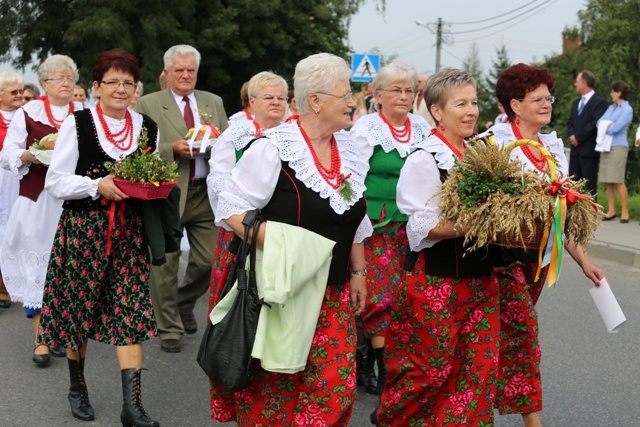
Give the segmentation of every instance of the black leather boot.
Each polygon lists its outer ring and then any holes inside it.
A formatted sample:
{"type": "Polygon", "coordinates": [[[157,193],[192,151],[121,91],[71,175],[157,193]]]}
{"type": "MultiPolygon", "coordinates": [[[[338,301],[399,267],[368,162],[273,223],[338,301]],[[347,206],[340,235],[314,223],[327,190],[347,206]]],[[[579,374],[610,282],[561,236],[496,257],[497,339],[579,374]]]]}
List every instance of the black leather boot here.
{"type": "Polygon", "coordinates": [[[70,387],[68,397],[72,413],[75,418],[85,421],[90,421],[95,419],[94,411],[89,401],[88,392],[84,377],[84,357],[79,361],[67,359],[69,368],[70,378],[70,387]]]}
{"type": "Polygon", "coordinates": [[[379,407],[379,405],[370,415],[370,421],[372,425],[378,426],[377,411],[379,407]]]}
{"type": "Polygon", "coordinates": [[[123,409],[120,417],[123,427],[159,427],[159,422],[151,419],[145,411],[142,405],[141,396],[141,371],[134,368],[121,370],[121,375],[123,391],[123,409]]]}
{"type": "Polygon", "coordinates": [[[374,368],[376,363],[375,352],[369,340],[367,341],[368,347],[368,351],[364,366],[365,388],[365,392],[372,394],[378,394],[378,380],[374,368]]]}
{"type": "Polygon", "coordinates": [[[386,382],[387,374],[385,365],[384,360],[384,348],[379,348],[374,350],[378,374],[377,381],[377,394],[381,395],[386,382]]]}

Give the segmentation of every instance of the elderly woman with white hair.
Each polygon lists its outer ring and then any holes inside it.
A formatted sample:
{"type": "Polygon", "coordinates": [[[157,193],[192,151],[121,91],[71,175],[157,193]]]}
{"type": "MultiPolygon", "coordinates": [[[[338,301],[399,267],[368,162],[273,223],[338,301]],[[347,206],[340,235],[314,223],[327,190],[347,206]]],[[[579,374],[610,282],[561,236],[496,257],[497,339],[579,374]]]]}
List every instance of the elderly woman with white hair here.
{"type": "MultiPolygon", "coordinates": [[[[264,130],[278,126],[282,123],[286,109],[287,82],[280,76],[271,72],[263,71],[253,76],[247,84],[247,101],[253,113],[230,121],[230,126],[220,136],[212,148],[211,155],[209,162],[210,170],[207,180],[208,193],[214,216],[218,219],[218,196],[223,186],[224,180],[228,178],[237,161],[249,143],[262,135],[264,130]]],[[[219,230],[213,259],[210,289],[210,309],[217,303],[222,286],[226,279],[228,271],[235,257],[229,250],[229,245],[235,235],[223,221],[218,222],[219,230]]]]}
{"type": "MultiPolygon", "coordinates": [[[[50,253],[59,219],[62,211],[62,200],[54,198],[44,188],[47,165],[42,163],[28,148],[49,134],[57,134],[65,118],[74,111],[83,108],[81,104],[71,101],[78,76],[77,67],[72,59],[63,55],[53,55],[44,61],[38,69],[39,82],[47,95],[43,99],[34,100],[15,112],[7,133],[0,159],[1,166],[20,178],[19,196],[12,208],[2,246],[1,267],[6,285],[11,295],[12,300],[23,303],[27,316],[33,320],[35,341],[32,361],[38,366],[48,366],[50,360],[47,346],[38,344],[37,340],[44,287],[50,253]]],[[[54,356],[65,357],[65,350],[51,351],[54,356]]]]}
{"type": "Polygon", "coordinates": [[[391,297],[402,277],[402,264],[409,246],[405,229],[407,217],[400,212],[396,203],[396,188],[401,169],[412,146],[425,140],[431,134],[431,128],[423,117],[409,113],[414,101],[417,73],[413,68],[401,62],[394,62],[380,69],[371,86],[378,112],[361,117],[354,125],[351,131],[352,138],[360,148],[362,159],[370,164],[370,168],[366,179],[368,216],[374,223],[374,235],[365,242],[365,254],[368,267],[366,274],[367,279],[368,301],[362,315],[363,331],[367,339],[368,353],[364,362],[359,364],[358,378],[364,380],[366,392],[380,395],[386,379],[386,372],[383,357],[385,331],[389,324],[389,313],[391,297]],[[376,378],[373,364],[377,364],[378,377],[376,378]]]}
{"type": "MultiPolygon", "coordinates": [[[[23,92],[23,79],[19,74],[9,71],[4,71],[0,73],[0,149],[2,148],[7,131],[15,114],[16,110],[22,106],[23,92]]],[[[3,169],[0,169],[0,248],[3,241],[7,223],[12,206],[18,196],[18,179],[16,175],[3,169]]],[[[11,304],[10,296],[6,289],[1,274],[0,277],[0,308],[9,308],[11,304]]]]}
{"type": "Polygon", "coordinates": [[[350,125],[350,113],[354,106],[350,83],[350,68],[342,58],[321,52],[303,59],[297,64],[294,76],[294,86],[299,115],[298,119],[264,132],[266,138],[256,142],[247,149],[227,180],[219,196],[218,214],[238,235],[243,232],[242,221],[248,211],[259,209],[266,222],[262,224],[256,239],[258,247],[263,247],[267,225],[273,220],[315,233],[334,242],[326,288],[318,317],[309,320],[317,323],[304,370],[291,374],[279,373],[263,370],[260,366],[257,378],[245,389],[234,394],[215,387],[212,403],[212,419],[224,422],[236,421],[240,426],[276,425],[317,425],[346,426],[350,419],[356,391],[355,366],[355,316],[361,312],[366,299],[365,264],[363,241],[372,231],[366,212],[364,179],[367,169],[356,146],[342,130],[350,125]]]}

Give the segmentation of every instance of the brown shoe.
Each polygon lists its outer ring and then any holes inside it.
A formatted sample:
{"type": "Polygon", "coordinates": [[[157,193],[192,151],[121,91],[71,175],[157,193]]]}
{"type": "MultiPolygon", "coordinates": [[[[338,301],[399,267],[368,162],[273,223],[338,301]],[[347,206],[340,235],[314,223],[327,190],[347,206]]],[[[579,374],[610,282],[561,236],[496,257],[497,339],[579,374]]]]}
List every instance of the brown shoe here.
{"type": "Polygon", "coordinates": [[[160,349],[165,352],[172,353],[177,353],[181,351],[180,346],[180,341],[176,339],[168,339],[164,340],[161,340],[160,349]]]}
{"type": "Polygon", "coordinates": [[[180,314],[180,315],[183,325],[185,333],[190,334],[194,334],[196,333],[198,328],[194,313],[192,312],[188,314],[180,314]]]}

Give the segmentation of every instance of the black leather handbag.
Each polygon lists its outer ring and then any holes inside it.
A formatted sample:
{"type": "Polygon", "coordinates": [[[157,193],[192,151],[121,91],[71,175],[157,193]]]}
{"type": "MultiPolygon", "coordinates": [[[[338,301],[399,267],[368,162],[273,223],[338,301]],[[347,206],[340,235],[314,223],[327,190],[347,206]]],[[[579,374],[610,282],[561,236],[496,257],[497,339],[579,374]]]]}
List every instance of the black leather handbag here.
{"type": "Polygon", "coordinates": [[[235,262],[232,266],[227,280],[221,294],[221,298],[228,294],[236,281],[238,293],[230,310],[218,324],[214,325],[208,322],[197,356],[197,361],[214,385],[230,391],[236,391],[241,390],[249,385],[257,375],[256,360],[252,358],[251,354],[254,343],[261,307],[265,303],[258,296],[255,272],[255,253],[256,249],[255,240],[261,223],[259,211],[249,211],[242,222],[245,226],[244,238],[241,243],[235,262]],[[249,255],[250,270],[246,271],[246,259],[249,255]],[[251,237],[253,244],[248,243],[251,237]],[[250,230],[254,233],[250,237],[250,230]]]}

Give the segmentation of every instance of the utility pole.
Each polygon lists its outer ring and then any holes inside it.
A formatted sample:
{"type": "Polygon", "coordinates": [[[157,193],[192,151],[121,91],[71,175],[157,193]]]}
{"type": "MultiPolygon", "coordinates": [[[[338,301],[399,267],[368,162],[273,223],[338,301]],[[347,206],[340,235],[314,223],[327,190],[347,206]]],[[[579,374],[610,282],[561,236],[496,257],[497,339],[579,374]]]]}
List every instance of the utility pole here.
{"type": "Polygon", "coordinates": [[[415,22],[416,25],[427,28],[432,32],[436,34],[436,59],[435,70],[436,72],[440,71],[441,65],[441,55],[442,45],[445,41],[443,35],[443,22],[442,18],[438,18],[437,23],[435,23],[436,29],[433,28],[434,23],[430,23],[426,24],[421,22],[417,20],[415,22]]]}
{"type": "Polygon", "coordinates": [[[443,23],[442,18],[438,18],[437,24],[436,37],[436,58],[435,71],[439,73],[441,66],[441,48],[443,39],[442,30],[443,23]]]}

